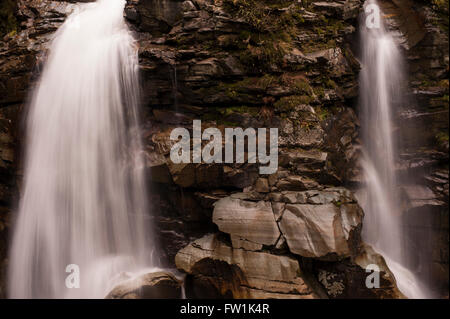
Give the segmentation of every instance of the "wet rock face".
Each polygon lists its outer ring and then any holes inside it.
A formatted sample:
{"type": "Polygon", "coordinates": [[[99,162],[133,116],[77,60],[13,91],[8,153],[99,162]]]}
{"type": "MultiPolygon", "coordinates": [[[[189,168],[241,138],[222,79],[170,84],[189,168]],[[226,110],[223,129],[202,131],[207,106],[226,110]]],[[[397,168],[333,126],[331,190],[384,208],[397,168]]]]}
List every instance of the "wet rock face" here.
{"type": "Polygon", "coordinates": [[[422,1],[400,0],[382,0],[381,4],[384,11],[392,17],[388,19],[389,27],[399,32],[399,41],[403,47],[409,73],[410,101],[397,113],[397,121],[402,124],[397,128],[399,139],[399,172],[401,183],[400,191],[405,209],[403,216],[404,229],[407,236],[407,251],[421,252],[426,260],[432,261],[422,266],[414,253],[407,257],[423,279],[436,287],[435,295],[448,296],[448,274],[448,152],[448,129],[449,125],[448,104],[449,84],[448,80],[449,62],[448,39],[448,1],[436,1],[431,5],[422,1]]]}
{"type": "Polygon", "coordinates": [[[10,212],[12,207],[16,207],[18,198],[18,191],[16,183],[16,177],[15,172],[16,168],[17,132],[15,125],[17,118],[17,107],[0,107],[0,298],[6,295],[5,286],[3,285],[2,278],[7,266],[7,250],[9,246],[9,240],[11,220],[10,212]]]}
{"type": "MultiPolygon", "coordinates": [[[[264,95],[277,99],[284,96],[303,96],[303,100],[307,100],[314,96],[311,86],[303,71],[287,75],[282,79],[292,85],[270,81],[269,77],[259,83],[258,78],[269,70],[280,76],[284,64],[286,69],[293,68],[296,64],[300,70],[303,65],[312,65],[323,62],[328,62],[333,73],[338,79],[347,76],[346,86],[351,87],[352,63],[348,63],[344,55],[350,56],[347,49],[335,49],[330,43],[329,48],[318,50],[314,47],[308,48],[308,52],[299,50],[287,42],[308,43],[314,35],[306,33],[299,39],[301,33],[293,29],[291,34],[286,34],[290,39],[272,39],[275,45],[284,43],[291,48],[265,47],[257,49],[260,44],[269,43],[261,37],[269,31],[274,37],[279,30],[265,30],[268,26],[255,25],[256,21],[247,21],[241,16],[251,9],[229,1],[214,2],[210,1],[155,1],[138,1],[129,1],[127,17],[142,31],[152,33],[152,37],[145,35],[141,42],[141,55],[149,62],[144,64],[143,70],[149,86],[153,85],[155,101],[149,100],[151,105],[159,106],[172,104],[177,95],[183,103],[197,106],[208,105],[240,106],[245,105],[260,106],[264,95]],[[142,23],[149,14],[149,11],[156,11],[150,14],[154,16],[163,15],[167,25],[167,30],[155,35],[154,28],[142,23]],[[166,65],[158,67],[160,74],[151,74],[145,70],[155,70],[154,65],[162,63],[166,65]],[[240,83],[237,81],[252,75],[256,75],[254,81],[240,83]],[[177,76],[177,88],[173,90],[171,77],[177,76]],[[166,7],[173,7],[170,14],[164,14],[166,7]],[[181,10],[181,18],[177,13],[181,10]]],[[[294,3],[285,3],[287,9],[273,9],[263,2],[256,2],[258,11],[255,15],[273,11],[273,19],[291,19],[294,24],[301,22],[302,7],[294,3]],[[297,19],[293,16],[298,14],[297,19]]],[[[338,100],[350,92],[337,92],[330,81],[330,87],[323,92],[316,91],[315,95],[320,95],[329,100],[338,100]]],[[[340,37],[353,33],[351,28],[338,25],[336,29],[340,37]]],[[[319,42],[325,42],[332,37],[331,30],[325,30],[319,42]]],[[[320,22],[320,13],[316,18],[320,22]]]]}
{"type": "MultiPolygon", "coordinates": [[[[145,25],[139,21],[140,12],[148,13],[135,2],[129,1],[127,16],[140,32],[140,54],[149,120],[154,128],[148,131],[149,158],[157,158],[158,172],[168,172],[162,184],[172,184],[197,193],[196,201],[206,213],[201,218],[210,231],[228,235],[226,244],[234,250],[294,255],[301,259],[314,259],[343,271],[349,269],[346,280],[360,284],[365,272],[353,261],[361,252],[360,236],[363,214],[356,201],[347,195],[349,190],[329,191],[331,187],[346,185],[361,185],[361,174],[358,162],[361,152],[358,117],[353,107],[358,93],[357,78],[360,67],[349,46],[354,34],[361,1],[299,3],[294,1],[274,4],[264,1],[252,2],[252,9],[239,1],[207,1],[172,2],[182,14],[161,24],[145,25]],[[279,171],[271,176],[259,176],[253,165],[210,165],[202,164],[172,165],[168,159],[170,144],[167,133],[174,127],[183,126],[189,129],[193,119],[202,119],[203,127],[248,127],[277,127],[279,131],[279,171]],[[349,275],[353,270],[361,277],[357,280],[349,275]],[[287,22],[282,30],[275,20],[287,22]]],[[[404,39],[410,62],[428,78],[442,78],[442,70],[446,70],[445,39],[437,40],[431,45],[426,38],[439,39],[441,31],[423,26],[414,18],[416,24],[407,26],[401,32],[412,35],[404,39]],[[422,49],[433,50],[439,64],[426,71],[432,62],[422,49]]],[[[206,258],[187,279],[196,293],[207,287],[220,296],[234,294],[235,284],[225,289],[215,281],[226,274],[226,278],[240,278],[246,274],[223,261],[217,262],[206,258]]],[[[409,175],[441,165],[447,156],[434,145],[434,137],[426,137],[429,152],[401,153],[402,166],[409,175]]],[[[441,172],[442,168],[433,168],[427,180],[432,184],[433,196],[409,201],[415,205],[448,205],[442,196],[448,188],[448,177],[436,183],[436,172],[441,172]]],[[[439,119],[439,114],[418,109],[398,113],[405,128],[414,125],[414,131],[421,131],[423,123],[414,119],[431,116],[439,119]]],[[[449,89],[441,82],[444,88],[427,90],[416,95],[424,106],[438,105],[449,89]]],[[[369,298],[397,296],[394,292],[361,292],[365,287],[350,286],[344,296],[350,296],[349,291],[357,291],[369,298]]],[[[408,16],[417,13],[421,5],[416,2],[406,5],[391,1],[408,16]]],[[[189,240],[185,230],[177,227],[177,234],[185,243],[189,240]]],[[[448,128],[441,118],[429,133],[434,134],[435,127],[448,128]]],[[[408,129],[403,129],[400,137],[408,142],[408,129]]],[[[313,269],[316,281],[320,282],[317,271],[313,269]]],[[[392,23],[393,29],[404,25],[392,23]]],[[[422,82],[414,87],[424,87],[422,82]]]]}
{"type": "MultiPolygon", "coordinates": [[[[129,9],[125,11],[126,16],[131,19],[136,18],[140,29],[154,34],[161,33],[168,33],[175,24],[180,21],[182,17],[183,9],[186,5],[182,0],[141,0],[143,1],[138,1],[135,10],[129,9]]],[[[192,3],[186,2],[188,3],[192,5],[192,3]]]]}
{"type": "Polygon", "coordinates": [[[382,256],[378,254],[368,245],[364,243],[359,254],[352,260],[346,260],[338,263],[317,261],[313,261],[315,275],[330,299],[367,299],[371,298],[382,299],[402,299],[406,297],[397,289],[395,278],[387,266],[382,256]],[[368,274],[378,276],[379,280],[379,288],[367,288],[367,282],[368,274]],[[375,270],[370,270],[369,265],[377,265],[379,268],[375,270]]]}
{"type": "Polygon", "coordinates": [[[399,39],[404,50],[404,54],[407,59],[407,65],[410,76],[410,81],[412,100],[399,115],[403,125],[401,132],[406,147],[416,149],[420,147],[448,152],[448,76],[449,64],[448,41],[448,5],[445,1],[429,6],[420,1],[403,0],[391,1],[386,0],[381,2],[384,11],[392,17],[388,20],[391,28],[398,31],[399,39]],[[422,133],[419,136],[413,132],[418,130],[422,133]]]}
{"type": "MultiPolygon", "coordinates": [[[[357,96],[357,76],[359,65],[346,41],[354,35],[360,1],[348,1],[334,11],[320,9],[312,4],[305,6],[296,1],[255,1],[249,6],[239,1],[160,1],[152,7],[152,1],[129,1],[125,12],[128,20],[136,29],[139,40],[143,91],[148,126],[144,133],[148,151],[148,166],[155,189],[165,189],[193,199],[180,207],[163,193],[155,203],[157,225],[164,235],[161,239],[170,264],[176,252],[202,233],[218,232],[230,234],[229,245],[235,249],[243,249],[254,252],[266,247],[290,254],[286,238],[280,233],[280,219],[285,203],[271,200],[270,196],[283,192],[299,192],[340,185],[355,178],[358,172],[355,166],[359,155],[356,114],[351,108],[351,100],[357,96]],[[279,129],[279,171],[271,176],[259,176],[257,164],[172,164],[168,156],[173,142],[168,139],[172,129],[181,126],[191,130],[192,119],[202,119],[202,128],[217,127],[223,132],[225,127],[275,127],[279,129]],[[173,12],[165,18],[160,17],[166,7],[173,7],[173,12]]],[[[328,242],[318,255],[332,259],[349,257],[356,248],[360,230],[360,221],[356,221],[349,233],[340,226],[336,226],[342,234],[337,244],[328,242]]],[[[330,222],[347,213],[335,212],[332,204],[324,210],[330,222]]],[[[287,230],[291,245],[296,242],[294,230],[287,230]]]]}

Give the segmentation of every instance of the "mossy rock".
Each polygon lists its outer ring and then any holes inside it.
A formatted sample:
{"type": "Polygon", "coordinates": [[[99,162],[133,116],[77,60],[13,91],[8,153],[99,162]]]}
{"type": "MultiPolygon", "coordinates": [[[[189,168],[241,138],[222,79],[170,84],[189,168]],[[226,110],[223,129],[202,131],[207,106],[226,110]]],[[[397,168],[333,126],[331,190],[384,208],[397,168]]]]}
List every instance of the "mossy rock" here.
{"type": "Polygon", "coordinates": [[[312,98],[306,95],[293,95],[295,96],[291,96],[283,97],[274,104],[275,108],[276,111],[281,112],[288,112],[292,110],[299,105],[305,104],[309,104],[312,98]]]}
{"type": "Polygon", "coordinates": [[[12,0],[3,0],[0,4],[0,38],[7,34],[16,32],[18,25],[17,20],[15,16],[15,12],[17,7],[16,1],[12,0]]]}

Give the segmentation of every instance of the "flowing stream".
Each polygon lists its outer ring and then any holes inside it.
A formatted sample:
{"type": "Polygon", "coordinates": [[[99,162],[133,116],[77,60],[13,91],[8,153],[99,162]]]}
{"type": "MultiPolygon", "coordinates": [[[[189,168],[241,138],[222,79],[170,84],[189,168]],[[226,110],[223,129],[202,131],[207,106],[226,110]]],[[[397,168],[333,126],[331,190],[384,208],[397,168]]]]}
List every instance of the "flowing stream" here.
{"type": "Polygon", "coordinates": [[[99,0],[85,5],[70,16],[55,34],[43,72],[31,98],[27,120],[27,134],[23,189],[11,247],[9,274],[9,296],[13,298],[103,298],[112,286],[124,276],[124,272],[137,272],[152,266],[152,251],[151,224],[145,216],[147,212],[146,191],[143,168],[143,154],[138,129],[138,113],[139,87],[137,49],[123,18],[124,0],[99,0]],[[79,270],[79,289],[76,279],[79,270]]]}
{"type": "MultiPolygon", "coordinates": [[[[406,79],[404,75],[403,57],[392,35],[383,25],[382,20],[379,27],[368,27],[366,19],[361,19],[360,29],[361,57],[362,67],[360,75],[360,102],[361,124],[364,149],[362,164],[366,186],[365,198],[361,200],[366,215],[363,230],[363,238],[384,256],[389,267],[394,274],[399,288],[408,298],[422,298],[426,297],[423,286],[420,281],[407,267],[403,242],[404,238],[401,223],[401,208],[397,186],[398,182],[395,169],[397,142],[395,138],[393,118],[395,107],[400,106],[404,101],[402,91],[406,79]]],[[[367,0],[364,6],[378,4],[373,0],[367,0]]]]}

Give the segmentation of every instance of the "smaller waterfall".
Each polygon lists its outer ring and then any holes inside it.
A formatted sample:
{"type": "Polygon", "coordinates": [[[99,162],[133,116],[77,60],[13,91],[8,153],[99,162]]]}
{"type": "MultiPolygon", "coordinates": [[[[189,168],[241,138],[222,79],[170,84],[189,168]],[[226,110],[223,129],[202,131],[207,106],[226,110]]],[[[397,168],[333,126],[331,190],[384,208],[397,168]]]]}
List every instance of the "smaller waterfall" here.
{"type": "MultiPolygon", "coordinates": [[[[397,143],[394,132],[393,111],[404,102],[402,91],[407,80],[404,75],[403,58],[401,53],[391,34],[385,28],[381,22],[379,27],[368,28],[366,19],[361,19],[360,34],[362,69],[360,75],[360,113],[364,151],[361,164],[364,172],[364,177],[366,185],[365,197],[360,199],[366,214],[363,229],[363,238],[385,257],[386,261],[396,278],[399,289],[409,298],[424,298],[424,289],[415,275],[408,270],[403,242],[404,238],[401,225],[401,207],[397,188],[398,182],[396,176],[396,155],[397,143]]],[[[376,4],[375,0],[367,0],[364,6],[376,4]]]]}
{"type": "Polygon", "coordinates": [[[98,0],[73,13],[56,33],[41,77],[33,95],[28,113],[24,185],[10,253],[9,282],[9,296],[13,298],[103,298],[115,283],[126,277],[123,272],[138,272],[152,265],[152,245],[145,188],[143,153],[140,138],[137,112],[139,92],[137,49],[123,18],[124,0],[98,0]],[[79,271],[79,286],[67,287],[68,271],[74,271],[73,264],[79,271]]]}

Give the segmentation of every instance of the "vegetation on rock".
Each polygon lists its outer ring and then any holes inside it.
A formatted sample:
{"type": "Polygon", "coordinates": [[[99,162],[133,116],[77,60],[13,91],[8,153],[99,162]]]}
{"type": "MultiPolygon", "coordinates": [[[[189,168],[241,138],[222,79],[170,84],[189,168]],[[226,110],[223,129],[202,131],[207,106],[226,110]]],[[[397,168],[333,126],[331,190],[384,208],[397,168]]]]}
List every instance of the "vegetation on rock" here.
{"type": "Polygon", "coordinates": [[[0,4],[0,37],[2,37],[7,34],[11,32],[15,32],[17,28],[17,21],[15,15],[15,11],[17,4],[15,0],[3,0],[0,4]]]}

